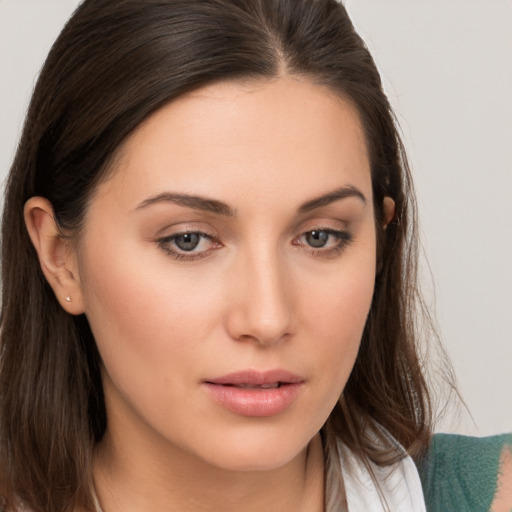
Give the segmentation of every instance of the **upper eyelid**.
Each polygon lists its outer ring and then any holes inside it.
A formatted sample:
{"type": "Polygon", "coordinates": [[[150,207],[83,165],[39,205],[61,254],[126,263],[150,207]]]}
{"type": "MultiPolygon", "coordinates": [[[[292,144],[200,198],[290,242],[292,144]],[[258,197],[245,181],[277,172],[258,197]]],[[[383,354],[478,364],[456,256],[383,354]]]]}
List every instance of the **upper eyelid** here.
{"type": "MultiPolygon", "coordinates": [[[[153,237],[168,236],[164,233],[169,232],[169,236],[183,232],[201,232],[213,237],[220,237],[222,231],[222,238],[238,237],[239,228],[231,221],[225,222],[223,218],[219,226],[217,222],[203,217],[193,218],[178,220],[171,222],[158,230],[153,237]]],[[[309,214],[308,217],[294,220],[283,233],[293,236],[310,231],[321,229],[339,231],[346,231],[354,221],[350,218],[327,215],[312,215],[309,219],[309,214]]]]}
{"type": "Polygon", "coordinates": [[[215,231],[208,222],[195,220],[189,219],[191,220],[177,222],[166,224],[155,232],[154,238],[162,238],[175,235],[182,233],[204,233],[212,236],[215,231]]]}
{"type": "Polygon", "coordinates": [[[188,234],[197,234],[205,237],[212,238],[215,236],[211,234],[201,230],[195,229],[183,229],[172,233],[168,235],[163,235],[158,238],[164,239],[168,239],[188,234]]]}
{"type": "Polygon", "coordinates": [[[314,231],[324,231],[334,236],[338,234],[339,235],[350,235],[349,231],[345,229],[340,229],[329,227],[322,226],[318,226],[313,228],[302,231],[298,236],[302,236],[308,233],[310,233],[314,231]]]}
{"type": "Polygon", "coordinates": [[[207,239],[211,241],[219,241],[218,238],[211,234],[202,231],[196,230],[181,230],[166,236],[158,237],[156,241],[159,243],[162,243],[167,241],[171,241],[176,238],[188,234],[198,234],[202,238],[207,239]]]}

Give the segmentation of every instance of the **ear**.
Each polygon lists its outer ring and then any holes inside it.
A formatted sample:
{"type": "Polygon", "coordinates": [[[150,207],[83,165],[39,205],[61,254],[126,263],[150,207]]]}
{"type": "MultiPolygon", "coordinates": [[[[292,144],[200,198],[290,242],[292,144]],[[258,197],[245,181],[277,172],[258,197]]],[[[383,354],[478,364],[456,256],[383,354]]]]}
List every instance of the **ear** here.
{"type": "Polygon", "coordinates": [[[78,263],[75,250],[69,240],[63,238],[54,217],[53,207],[49,201],[42,197],[32,197],[26,203],[24,209],[24,217],[29,235],[37,253],[43,274],[53,290],[57,299],[64,310],[71,314],[76,315],[83,313],[83,303],[78,271],[78,263]]]}
{"type": "Polygon", "coordinates": [[[383,217],[384,219],[383,228],[386,229],[390,222],[394,219],[395,215],[395,202],[390,196],[385,196],[383,200],[383,217]]]}

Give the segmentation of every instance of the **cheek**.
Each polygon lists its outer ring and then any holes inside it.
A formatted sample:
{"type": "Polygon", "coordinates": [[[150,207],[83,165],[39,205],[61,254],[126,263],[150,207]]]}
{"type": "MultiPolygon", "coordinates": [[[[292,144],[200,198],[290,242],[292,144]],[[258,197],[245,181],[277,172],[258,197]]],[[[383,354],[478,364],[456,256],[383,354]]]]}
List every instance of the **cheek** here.
{"type": "Polygon", "coordinates": [[[368,242],[341,259],[339,263],[317,282],[314,275],[303,285],[301,293],[304,302],[300,309],[306,314],[305,321],[311,323],[311,328],[315,328],[326,339],[332,338],[349,339],[358,338],[357,334],[362,332],[371,303],[373,295],[375,278],[375,245],[372,237],[368,237],[368,242]]]}
{"type": "Polygon", "coordinates": [[[355,252],[340,263],[339,269],[319,286],[310,283],[301,294],[304,302],[300,309],[303,313],[301,324],[310,332],[309,341],[316,340],[314,346],[320,363],[325,369],[324,375],[329,378],[335,394],[341,392],[351,371],[357,355],[373,296],[375,276],[375,246],[371,237],[365,250],[355,252]]]}
{"type": "Polygon", "coordinates": [[[126,246],[121,242],[102,246],[102,251],[91,251],[86,254],[82,271],[84,300],[86,314],[99,349],[108,371],[120,371],[141,374],[161,371],[164,378],[171,372],[169,361],[179,362],[186,352],[189,358],[194,358],[194,351],[199,351],[203,342],[215,327],[217,303],[212,288],[189,274],[171,273],[171,267],[164,257],[152,249],[146,252],[126,246]]]}

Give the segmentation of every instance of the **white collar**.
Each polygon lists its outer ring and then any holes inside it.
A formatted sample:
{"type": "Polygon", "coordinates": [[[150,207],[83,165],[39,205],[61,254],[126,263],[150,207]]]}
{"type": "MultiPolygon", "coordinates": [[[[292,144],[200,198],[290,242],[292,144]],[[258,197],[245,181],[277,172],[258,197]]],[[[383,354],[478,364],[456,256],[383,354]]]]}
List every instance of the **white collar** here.
{"type": "Polygon", "coordinates": [[[417,469],[411,457],[407,455],[398,462],[390,466],[382,467],[370,462],[371,467],[374,473],[378,486],[377,486],[363,462],[349,449],[338,441],[338,448],[341,459],[341,464],[349,512],[384,512],[388,510],[395,512],[426,512],[426,508],[420,479],[417,469]]]}

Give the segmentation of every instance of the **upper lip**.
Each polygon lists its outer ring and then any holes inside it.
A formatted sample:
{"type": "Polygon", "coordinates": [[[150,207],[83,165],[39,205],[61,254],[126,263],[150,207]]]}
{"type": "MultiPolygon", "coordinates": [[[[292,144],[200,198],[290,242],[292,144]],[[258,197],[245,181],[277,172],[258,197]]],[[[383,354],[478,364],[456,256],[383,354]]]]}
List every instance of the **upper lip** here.
{"type": "Polygon", "coordinates": [[[285,370],[279,369],[266,371],[248,370],[235,372],[219,377],[205,380],[206,383],[221,385],[251,385],[258,386],[276,383],[289,384],[300,383],[304,382],[304,378],[285,370]]]}

